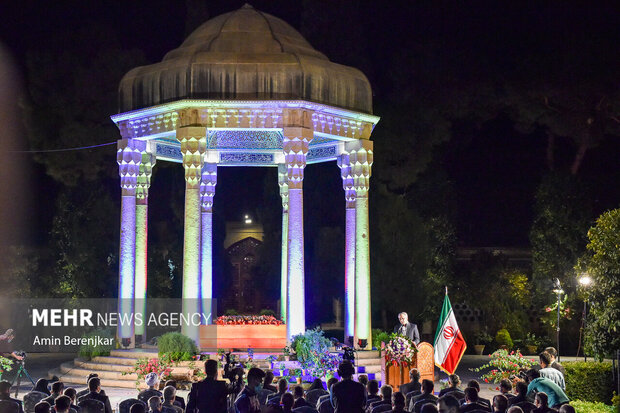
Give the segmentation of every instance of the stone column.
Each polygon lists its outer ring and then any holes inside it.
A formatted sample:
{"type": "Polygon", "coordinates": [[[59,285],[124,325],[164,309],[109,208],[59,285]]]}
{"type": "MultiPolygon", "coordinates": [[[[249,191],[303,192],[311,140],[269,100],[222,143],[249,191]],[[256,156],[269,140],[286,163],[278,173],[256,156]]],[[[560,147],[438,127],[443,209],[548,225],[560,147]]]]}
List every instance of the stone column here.
{"type": "Polygon", "coordinates": [[[353,177],[356,197],[355,206],[356,213],[355,270],[355,286],[356,292],[355,296],[356,320],[355,331],[358,340],[366,340],[366,349],[371,348],[371,339],[370,274],[369,245],[369,225],[368,202],[369,181],[371,174],[371,168],[373,160],[373,142],[368,140],[360,140],[352,142],[347,142],[344,149],[349,153],[351,169],[351,173],[353,177]]]}
{"type": "Polygon", "coordinates": [[[348,153],[343,153],[337,160],[341,173],[345,195],[346,220],[345,231],[345,299],[344,342],[352,346],[355,344],[355,294],[356,290],[355,286],[356,222],[356,198],[354,180],[351,169],[350,157],[348,153]],[[348,337],[353,337],[352,341],[348,337]]]}
{"type": "MultiPolygon", "coordinates": [[[[136,197],[137,179],[142,158],[142,153],[146,147],[146,142],[133,139],[120,139],[117,144],[117,162],[119,166],[121,193],[120,245],[119,258],[119,279],[118,310],[119,314],[131,315],[134,311],[134,304],[136,253],[136,197]]],[[[117,334],[125,347],[134,345],[134,323],[119,323],[117,334]]]]}
{"type": "MultiPolygon", "coordinates": [[[[135,284],[134,305],[136,314],[141,314],[143,321],[146,311],[147,275],[148,214],[148,193],[151,182],[152,170],[157,158],[152,153],[142,152],[142,157],[137,178],[136,199],[136,243],[135,284]]],[[[145,322],[140,325],[136,325],[134,334],[142,336],[142,341],[146,340],[145,331],[145,322]]]]}
{"type": "MultiPolygon", "coordinates": [[[[182,291],[183,303],[183,313],[200,313],[199,299],[201,290],[200,281],[200,262],[201,218],[200,187],[204,154],[206,149],[206,129],[202,127],[194,127],[190,126],[177,129],[177,138],[181,144],[181,152],[183,156],[183,164],[185,171],[186,188],[185,197],[184,228],[183,271],[183,287],[182,291]]],[[[199,326],[182,326],[182,333],[195,340],[198,346],[199,334],[199,326]]]]}
{"type": "Polygon", "coordinates": [[[283,164],[278,164],[278,182],[280,190],[280,195],[282,199],[282,224],[281,257],[281,287],[280,310],[281,321],[286,324],[287,306],[288,280],[288,197],[287,167],[283,164]]]}
{"type": "Polygon", "coordinates": [[[288,189],[289,197],[287,242],[288,246],[287,264],[288,270],[288,291],[286,317],[287,321],[287,336],[289,340],[294,335],[305,333],[304,245],[303,216],[303,180],[309,144],[313,136],[313,130],[302,127],[283,128],[283,149],[285,156],[285,164],[287,171],[288,189]]]}
{"type": "Polygon", "coordinates": [[[213,258],[213,205],[217,180],[217,163],[205,162],[202,168],[202,176],[200,185],[201,207],[201,249],[200,253],[201,261],[201,274],[200,283],[202,307],[202,312],[206,315],[211,318],[204,322],[208,324],[213,323],[213,308],[212,304],[213,296],[213,284],[212,280],[213,258]]]}

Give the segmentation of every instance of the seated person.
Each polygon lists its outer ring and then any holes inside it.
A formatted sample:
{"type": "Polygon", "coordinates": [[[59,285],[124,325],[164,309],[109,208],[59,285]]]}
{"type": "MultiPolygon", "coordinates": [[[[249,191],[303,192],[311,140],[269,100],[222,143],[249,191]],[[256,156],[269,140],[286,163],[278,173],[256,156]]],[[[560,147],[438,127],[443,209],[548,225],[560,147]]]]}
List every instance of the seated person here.
{"type": "MultiPolygon", "coordinates": [[[[479,395],[480,393],[480,385],[478,381],[474,379],[468,382],[467,387],[471,387],[475,388],[478,392],[479,395]]],[[[478,403],[487,406],[488,409],[491,410],[491,404],[490,400],[483,398],[479,396],[478,401],[478,403]]]]}
{"type": "Polygon", "coordinates": [[[489,412],[492,410],[485,405],[479,402],[478,390],[474,387],[467,387],[464,392],[465,396],[465,400],[464,404],[460,408],[460,413],[472,412],[476,410],[488,411],[489,412]]]}
{"type": "Polygon", "coordinates": [[[516,405],[523,402],[530,402],[530,400],[527,396],[527,383],[522,380],[517,381],[515,386],[516,394],[512,399],[509,399],[509,406],[516,405]]]}
{"type": "Polygon", "coordinates": [[[79,413],[80,409],[77,405],[77,401],[76,396],[77,398],[77,392],[74,388],[70,387],[64,390],[63,394],[71,399],[71,409],[74,410],[79,413]]]}
{"type": "Polygon", "coordinates": [[[379,384],[377,380],[373,379],[368,381],[366,388],[367,392],[367,402],[366,407],[369,407],[372,402],[379,401],[380,399],[380,395],[378,394],[379,390],[379,384]]]}
{"type": "MultiPolygon", "coordinates": [[[[184,410],[185,410],[185,402],[184,398],[177,393],[176,392],[174,404],[180,407],[184,410]]],[[[165,383],[164,388],[170,386],[174,387],[177,391],[178,390],[177,386],[177,382],[174,380],[167,380],[165,383]]]]}
{"type": "Polygon", "coordinates": [[[317,410],[321,413],[333,413],[334,411],[333,406],[330,399],[331,391],[334,384],[339,380],[333,377],[327,381],[327,387],[329,392],[328,395],[322,396],[318,399],[317,404],[317,410]]]}
{"type": "Polygon", "coordinates": [[[446,388],[441,390],[439,394],[439,398],[447,394],[455,392],[453,396],[460,400],[464,398],[464,395],[462,391],[459,387],[461,383],[460,377],[456,373],[448,376],[448,382],[449,386],[446,388]]]}
{"type": "Polygon", "coordinates": [[[51,407],[49,403],[47,402],[41,401],[35,405],[35,413],[50,413],[51,411],[51,407]]]}
{"type": "Polygon", "coordinates": [[[54,404],[54,409],[56,413],[69,413],[71,408],[71,400],[68,396],[60,395],[55,399],[54,404]]]}
{"type": "Polygon", "coordinates": [[[179,406],[174,403],[176,396],[176,388],[172,386],[168,386],[164,388],[163,394],[163,398],[162,411],[165,413],[184,413],[183,409],[179,406]]]}
{"type": "Polygon", "coordinates": [[[52,407],[54,404],[55,399],[60,396],[63,395],[64,387],[64,383],[60,381],[57,381],[52,384],[52,391],[50,396],[49,396],[42,400],[48,402],[52,407]]]}
{"type": "Polygon", "coordinates": [[[162,411],[162,402],[160,397],[158,396],[153,396],[148,400],[149,412],[150,413],[161,413],[162,411]]]}
{"type": "Polygon", "coordinates": [[[548,399],[547,395],[543,392],[538,392],[535,397],[535,401],[536,409],[532,410],[532,413],[553,413],[557,411],[548,407],[548,399]]]}
{"type": "Polygon", "coordinates": [[[411,399],[409,411],[411,412],[420,413],[421,409],[424,404],[429,403],[436,404],[438,399],[433,393],[434,387],[434,382],[425,378],[422,382],[422,394],[416,396],[411,399]]]}
{"type": "Polygon", "coordinates": [[[104,404],[104,413],[112,413],[112,411],[109,399],[102,391],[101,388],[100,379],[97,377],[92,377],[88,383],[90,392],[78,399],[78,406],[82,401],[91,399],[98,400],[104,404]]]}
{"type": "Polygon", "coordinates": [[[323,384],[322,380],[317,378],[313,382],[306,392],[306,396],[305,398],[308,404],[312,406],[316,406],[319,398],[324,395],[326,395],[329,393],[323,388],[323,384]]]}
{"type": "Polygon", "coordinates": [[[438,410],[444,413],[459,413],[460,409],[460,403],[457,398],[449,394],[447,394],[439,399],[437,404],[438,410]]]}
{"type": "MultiPolygon", "coordinates": [[[[405,397],[402,392],[393,392],[391,399],[391,406],[392,408],[391,412],[396,413],[401,413],[405,412],[404,407],[405,409],[405,397]]],[[[430,405],[432,404],[427,404],[430,405]]]]}
{"type": "Polygon", "coordinates": [[[377,401],[372,402],[366,409],[367,413],[375,413],[379,411],[380,409],[381,406],[391,406],[392,402],[392,394],[393,390],[390,385],[383,385],[380,390],[381,399],[377,401]],[[375,410],[375,409],[379,409],[379,410],[375,410]]]}
{"type": "Polygon", "coordinates": [[[572,406],[568,404],[565,404],[561,406],[559,410],[559,413],[576,413],[575,408],[572,406]]]}
{"type": "Polygon", "coordinates": [[[283,395],[287,392],[288,388],[288,383],[287,379],[283,378],[280,378],[277,384],[277,391],[275,394],[267,396],[267,404],[273,404],[280,405],[280,403],[282,396],[283,395]]]}
{"type": "Polygon", "coordinates": [[[309,406],[309,405],[304,397],[304,391],[302,386],[300,385],[299,385],[294,387],[293,392],[294,400],[293,409],[295,409],[304,406],[309,406]]]}
{"type": "Polygon", "coordinates": [[[22,402],[16,399],[11,398],[10,395],[11,383],[3,379],[0,383],[0,400],[9,402],[13,403],[17,406],[17,410],[19,413],[23,413],[23,409],[22,402]]]}
{"type": "Polygon", "coordinates": [[[151,397],[156,396],[161,398],[162,394],[159,390],[155,389],[155,386],[159,385],[159,378],[157,373],[152,372],[147,374],[145,378],[145,382],[148,387],[147,389],[143,390],[138,394],[137,398],[145,403],[149,401],[151,397]]]}
{"type": "Polygon", "coordinates": [[[524,413],[523,409],[520,408],[522,407],[517,406],[513,406],[508,409],[507,413],[524,413]]]}
{"type": "Polygon", "coordinates": [[[273,392],[277,392],[277,387],[272,384],[274,379],[274,375],[272,371],[268,369],[265,373],[265,376],[263,385],[263,389],[265,389],[269,390],[273,392]]]}
{"type": "Polygon", "coordinates": [[[512,382],[508,379],[505,378],[500,381],[500,393],[505,396],[508,400],[508,401],[510,405],[510,401],[516,396],[512,392],[512,382]]]}
{"type": "Polygon", "coordinates": [[[405,397],[408,393],[421,390],[421,384],[419,381],[421,376],[417,368],[414,368],[409,371],[409,382],[404,384],[400,385],[399,390],[405,397]]]}
{"type": "Polygon", "coordinates": [[[508,406],[508,400],[506,396],[502,395],[497,395],[493,397],[493,412],[498,413],[506,413],[508,406]]]}

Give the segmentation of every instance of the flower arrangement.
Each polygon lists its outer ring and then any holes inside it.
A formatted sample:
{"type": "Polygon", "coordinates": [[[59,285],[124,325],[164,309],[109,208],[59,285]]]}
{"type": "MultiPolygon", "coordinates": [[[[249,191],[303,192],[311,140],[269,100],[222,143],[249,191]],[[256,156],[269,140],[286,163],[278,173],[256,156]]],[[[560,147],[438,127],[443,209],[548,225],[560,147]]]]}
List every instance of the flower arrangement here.
{"type": "Polygon", "coordinates": [[[511,353],[501,348],[488,356],[492,359],[481,367],[469,369],[472,371],[477,372],[491,368],[491,370],[479,377],[486,383],[498,383],[505,378],[510,378],[519,374],[522,369],[526,369],[535,364],[536,364],[535,360],[526,358],[519,352],[512,351],[511,353]]]}
{"type": "Polygon", "coordinates": [[[12,370],[12,366],[13,362],[11,359],[0,356],[0,378],[1,380],[3,374],[8,371],[12,370]]]}
{"type": "MultiPolygon", "coordinates": [[[[322,378],[336,371],[341,360],[340,355],[330,353],[329,350],[331,344],[330,340],[325,337],[323,331],[318,328],[312,330],[308,330],[303,334],[297,335],[292,337],[291,347],[296,351],[297,358],[303,369],[307,370],[308,374],[316,378],[322,378]]],[[[285,354],[290,354],[291,349],[285,347],[285,354]]]]}
{"type": "Polygon", "coordinates": [[[216,325],[276,325],[278,326],[283,324],[282,322],[271,315],[226,315],[216,318],[216,325]]]}
{"type": "Polygon", "coordinates": [[[163,355],[159,358],[155,358],[149,359],[145,358],[141,358],[136,361],[131,371],[123,372],[122,375],[132,374],[133,373],[137,374],[136,387],[138,387],[143,379],[150,373],[155,373],[159,375],[160,380],[166,380],[171,377],[172,367],[174,363],[169,356],[163,355]]]}
{"type": "Polygon", "coordinates": [[[416,353],[417,353],[417,349],[414,343],[409,338],[392,333],[390,337],[390,341],[385,345],[386,357],[386,362],[395,366],[399,365],[408,366],[412,364],[416,353]]]}

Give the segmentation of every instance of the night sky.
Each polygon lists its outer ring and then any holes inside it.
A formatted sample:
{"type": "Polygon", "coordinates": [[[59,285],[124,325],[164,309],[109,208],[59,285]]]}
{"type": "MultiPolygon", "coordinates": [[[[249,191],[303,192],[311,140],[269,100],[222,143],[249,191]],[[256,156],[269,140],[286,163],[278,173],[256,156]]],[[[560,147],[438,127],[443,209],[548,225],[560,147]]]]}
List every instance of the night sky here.
{"type": "MultiPolygon", "coordinates": [[[[436,61],[453,67],[437,67],[438,72],[462,66],[463,79],[472,79],[501,71],[515,74],[515,56],[541,56],[548,50],[571,59],[576,55],[586,61],[588,55],[609,55],[614,62],[620,52],[620,6],[597,2],[505,2],[366,1],[362,2],[338,1],[264,1],[251,2],[255,8],[281,18],[303,33],[302,16],[314,7],[332,8],[337,25],[324,24],[321,38],[307,40],[333,61],[358,67],[370,78],[376,107],[385,107],[386,102],[394,103],[400,93],[412,95],[428,93],[421,81],[409,83],[410,89],[400,89],[409,75],[418,80],[416,73],[408,73],[407,65],[393,66],[402,51],[432,50],[440,57],[436,61]]],[[[527,246],[535,188],[545,172],[546,137],[542,131],[518,132],[509,118],[501,115],[476,127],[455,125],[453,139],[437,148],[433,165],[440,165],[447,171],[456,193],[458,243],[467,246],[527,246]]],[[[244,1],[207,1],[138,0],[118,1],[1,2],[0,40],[13,56],[26,90],[30,84],[26,71],[27,57],[31,51],[71,49],[71,36],[92,36],[93,52],[103,40],[96,33],[99,27],[111,28],[126,48],[142,50],[150,63],[160,61],[166,53],[179,45],[187,35],[186,27],[241,7],[244,1]],[[194,10],[192,18],[188,19],[188,8],[194,10]]],[[[620,141],[610,136],[586,154],[580,176],[590,184],[596,214],[620,205],[620,167],[620,141]]],[[[255,207],[262,202],[265,174],[276,175],[274,170],[224,168],[219,174],[216,204],[228,220],[239,220],[245,212],[255,213],[255,207]]],[[[338,168],[331,164],[307,167],[307,185],[329,185],[324,199],[306,199],[306,207],[320,209],[322,224],[331,225],[342,216],[342,194],[338,168]]],[[[32,168],[32,179],[37,190],[33,211],[45,222],[52,216],[50,210],[44,207],[46,193],[53,192],[53,184],[40,166],[26,163],[32,168]]],[[[557,147],[557,164],[563,167],[569,165],[574,149],[570,140],[559,137],[557,147]]],[[[562,62],[540,62],[540,72],[551,70],[562,62]]],[[[110,148],[110,163],[115,163],[114,150],[110,148]]],[[[376,129],[386,127],[383,119],[376,129]]],[[[386,115],[375,108],[376,116],[386,115]]],[[[93,57],[86,51],[84,59],[93,57]]],[[[96,83],[91,85],[96,94],[96,83]]]]}

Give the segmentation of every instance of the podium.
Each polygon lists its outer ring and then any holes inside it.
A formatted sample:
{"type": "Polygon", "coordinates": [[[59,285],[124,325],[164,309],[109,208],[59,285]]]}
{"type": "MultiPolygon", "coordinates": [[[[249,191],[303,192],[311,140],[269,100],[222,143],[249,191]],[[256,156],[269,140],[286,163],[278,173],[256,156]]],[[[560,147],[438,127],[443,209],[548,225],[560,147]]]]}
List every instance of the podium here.
{"type": "Polygon", "coordinates": [[[385,351],[382,347],[381,356],[382,376],[383,384],[388,384],[392,386],[394,391],[399,391],[400,385],[409,382],[409,371],[414,368],[417,368],[421,376],[420,380],[428,379],[434,382],[434,348],[430,343],[422,342],[417,347],[418,351],[415,356],[412,364],[408,366],[402,365],[394,365],[386,361],[385,351]]]}

